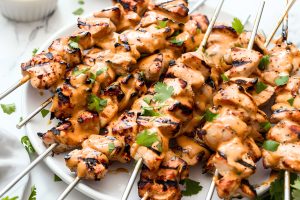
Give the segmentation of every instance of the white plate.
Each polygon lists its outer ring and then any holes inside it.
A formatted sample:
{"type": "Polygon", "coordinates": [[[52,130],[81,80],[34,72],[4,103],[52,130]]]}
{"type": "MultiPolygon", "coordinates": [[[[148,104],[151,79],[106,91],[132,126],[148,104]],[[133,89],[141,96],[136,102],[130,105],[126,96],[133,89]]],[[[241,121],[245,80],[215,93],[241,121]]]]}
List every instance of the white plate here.
{"type": "MultiPolygon", "coordinates": [[[[120,199],[128,181],[131,173],[108,173],[103,180],[99,182],[91,181],[83,181],[79,183],[76,189],[85,194],[95,199],[110,200],[115,200],[120,199]]],[[[41,114],[39,114],[26,125],[28,135],[36,151],[40,154],[46,150],[46,149],[42,142],[36,133],[39,132],[45,132],[56,124],[55,120],[49,125],[49,114],[46,118],[42,118],[41,114]]],[[[71,174],[69,170],[65,165],[62,154],[54,157],[50,156],[44,160],[47,166],[65,182],[70,183],[74,178],[74,174],[71,174]]],[[[28,83],[25,90],[25,98],[23,104],[26,115],[30,114],[37,107],[49,97],[50,93],[45,92],[45,94],[41,96],[39,92],[31,87],[28,83]]],[[[211,181],[211,176],[203,174],[200,165],[191,168],[190,173],[190,178],[194,180],[200,181],[203,188],[200,194],[189,197],[183,197],[182,199],[196,200],[205,199],[206,194],[211,181]]],[[[258,185],[268,179],[270,170],[264,170],[260,163],[259,165],[256,174],[250,178],[250,184],[258,185]]],[[[75,23],[61,29],[40,48],[41,50],[46,49],[53,40],[62,36],[68,35],[78,28],[75,23]]],[[[126,168],[130,172],[132,171],[134,163],[126,164],[114,163],[109,169],[126,168]]],[[[227,22],[229,25],[234,16],[221,12],[219,18],[218,22],[227,22]]],[[[138,178],[131,192],[130,200],[139,199],[137,191],[137,182],[139,178],[138,178]]],[[[213,9],[206,6],[203,6],[200,10],[201,13],[207,14],[209,18],[212,17],[213,9]]],[[[268,188],[265,186],[257,192],[265,191],[268,188]]],[[[219,199],[215,193],[214,200],[219,199]]],[[[45,183],[45,188],[47,184],[45,183]]]]}

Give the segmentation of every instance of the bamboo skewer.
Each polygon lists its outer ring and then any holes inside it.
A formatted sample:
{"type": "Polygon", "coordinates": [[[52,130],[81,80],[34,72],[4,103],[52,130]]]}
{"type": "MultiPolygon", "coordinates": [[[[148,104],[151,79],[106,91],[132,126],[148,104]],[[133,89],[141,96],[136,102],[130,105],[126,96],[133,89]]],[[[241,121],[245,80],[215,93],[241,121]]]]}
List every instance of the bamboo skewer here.
{"type": "MultiPolygon", "coordinates": [[[[219,14],[221,9],[224,2],[224,0],[220,0],[215,10],[214,14],[206,32],[202,41],[199,49],[201,49],[205,47],[210,34],[212,30],[216,20],[219,14]]],[[[133,186],[135,180],[142,165],[142,158],[140,158],[137,162],[135,166],[134,170],[130,178],[124,193],[121,199],[122,200],[127,200],[130,192],[133,186]]]]}
{"type": "Polygon", "coordinates": [[[16,89],[25,83],[29,80],[30,80],[30,76],[28,75],[25,76],[20,80],[16,83],[7,89],[7,90],[0,94],[0,100],[2,100],[4,98],[16,89]]]}
{"type": "MultiPolygon", "coordinates": [[[[263,0],[260,6],[257,14],[256,17],[253,28],[251,36],[247,49],[250,50],[252,49],[255,41],[255,36],[256,36],[259,25],[263,11],[265,3],[263,0]]],[[[214,175],[212,181],[210,185],[210,187],[205,200],[211,200],[214,193],[215,187],[215,180],[218,175],[218,170],[216,169],[214,173],[214,175]]]]}

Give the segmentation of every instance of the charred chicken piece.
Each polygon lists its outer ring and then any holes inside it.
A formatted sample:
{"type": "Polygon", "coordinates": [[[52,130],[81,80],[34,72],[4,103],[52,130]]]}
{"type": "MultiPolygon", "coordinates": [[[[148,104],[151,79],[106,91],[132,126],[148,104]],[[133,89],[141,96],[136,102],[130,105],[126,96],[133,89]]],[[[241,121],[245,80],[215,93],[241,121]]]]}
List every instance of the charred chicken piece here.
{"type": "Polygon", "coordinates": [[[65,152],[72,149],[80,147],[81,143],[85,140],[91,135],[98,134],[100,130],[100,126],[98,114],[83,110],[81,110],[73,113],[72,117],[66,121],[60,123],[55,127],[51,129],[45,133],[38,133],[38,136],[40,136],[46,146],[50,146],[52,144],[56,143],[59,145],[52,152],[57,153],[65,152]]]}
{"type": "Polygon", "coordinates": [[[179,186],[179,182],[184,179],[188,177],[188,166],[186,162],[177,156],[171,151],[168,151],[159,169],[155,171],[151,171],[144,165],[141,172],[140,179],[138,183],[138,188],[139,196],[142,197],[147,193],[148,199],[155,200],[177,200],[181,199],[181,192],[179,186]]]}
{"type": "Polygon", "coordinates": [[[22,63],[21,68],[24,76],[29,75],[31,80],[31,84],[34,88],[41,89],[49,89],[56,86],[60,80],[64,78],[65,74],[69,67],[69,66],[60,56],[56,55],[54,55],[50,52],[43,52],[35,56],[29,61],[26,63],[22,63]]]}

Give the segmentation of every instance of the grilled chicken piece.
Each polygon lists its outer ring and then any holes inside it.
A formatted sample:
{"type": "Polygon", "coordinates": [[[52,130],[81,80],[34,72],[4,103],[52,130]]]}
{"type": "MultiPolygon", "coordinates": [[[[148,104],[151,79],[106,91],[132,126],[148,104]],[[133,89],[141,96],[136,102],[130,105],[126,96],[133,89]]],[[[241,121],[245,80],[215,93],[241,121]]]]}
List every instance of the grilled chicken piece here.
{"type": "Polygon", "coordinates": [[[155,82],[159,80],[162,75],[166,72],[170,64],[177,58],[174,52],[175,51],[173,51],[169,49],[164,49],[166,50],[161,50],[160,53],[155,54],[141,59],[138,63],[137,65],[139,70],[141,70],[145,75],[146,80],[151,82],[155,82]]]}
{"type": "Polygon", "coordinates": [[[192,16],[191,14],[189,21],[185,23],[181,33],[174,37],[177,41],[183,41],[182,47],[183,46],[186,52],[191,52],[197,50],[200,45],[201,42],[209,24],[209,22],[207,18],[207,16],[200,14],[193,14],[192,16]]]}
{"type": "Polygon", "coordinates": [[[229,198],[241,194],[251,198],[255,197],[255,191],[251,190],[251,187],[245,185],[243,180],[247,178],[255,172],[255,162],[261,157],[261,153],[253,138],[259,138],[260,124],[267,121],[266,116],[262,111],[258,110],[257,106],[251,97],[242,86],[230,82],[226,84],[223,84],[221,88],[213,98],[214,106],[211,112],[216,114],[216,118],[206,122],[201,132],[202,133],[197,135],[204,141],[206,145],[217,153],[211,157],[207,165],[209,169],[217,168],[220,176],[216,181],[217,189],[218,193],[221,198],[229,198]]]}
{"type": "Polygon", "coordinates": [[[96,12],[94,13],[94,17],[99,18],[108,18],[113,22],[116,27],[116,31],[119,32],[127,29],[131,29],[137,25],[140,21],[141,19],[139,15],[135,12],[131,11],[126,11],[121,4],[117,3],[116,5],[110,8],[101,10],[102,11],[96,12]]]}
{"type": "Polygon", "coordinates": [[[145,11],[147,10],[149,2],[149,0],[113,0],[119,4],[121,4],[126,11],[133,11],[137,13],[138,15],[142,16],[145,11]]]}
{"type": "Polygon", "coordinates": [[[147,199],[156,200],[177,200],[181,199],[181,192],[179,186],[179,182],[184,179],[188,177],[188,172],[189,174],[187,163],[183,160],[177,156],[171,151],[168,151],[160,167],[157,171],[151,171],[144,165],[141,172],[140,179],[138,183],[138,191],[141,198],[147,193],[148,197],[147,199]]]}
{"type": "Polygon", "coordinates": [[[174,78],[175,77],[179,78],[185,81],[190,85],[191,85],[194,90],[198,90],[204,83],[205,81],[208,77],[210,73],[209,69],[205,64],[199,57],[196,52],[191,52],[183,54],[176,62],[171,62],[166,77],[174,78]]]}
{"type": "MultiPolygon", "coordinates": [[[[260,150],[256,145],[254,141],[243,141],[238,137],[234,137],[233,139],[228,141],[221,144],[218,149],[217,154],[212,157],[209,162],[212,162],[216,169],[218,169],[219,175],[216,181],[217,191],[220,198],[226,198],[234,196],[239,189],[245,191],[246,188],[241,187],[242,180],[247,178],[255,172],[256,167],[255,162],[257,160],[252,158],[250,153],[248,153],[252,151],[247,144],[247,142],[251,142],[253,147],[254,145],[255,147],[254,151],[258,154],[256,156],[260,157],[260,150]]],[[[256,192],[253,189],[249,192],[243,192],[243,194],[247,194],[247,197],[252,198],[256,196],[256,192]]]]}
{"type": "Polygon", "coordinates": [[[190,166],[196,165],[199,161],[203,161],[207,160],[210,154],[207,148],[202,144],[194,140],[194,139],[183,135],[176,138],[176,142],[177,144],[174,148],[174,152],[190,166]]]}
{"type": "Polygon", "coordinates": [[[68,69],[68,65],[60,56],[56,55],[54,55],[50,52],[43,52],[35,56],[29,61],[26,63],[22,63],[21,68],[24,76],[29,75],[31,80],[31,84],[34,88],[41,89],[48,89],[55,86],[62,78],[64,78],[65,74],[68,69]]]}
{"type": "Polygon", "coordinates": [[[81,143],[91,135],[94,134],[98,134],[100,130],[100,126],[98,114],[87,111],[82,110],[74,113],[72,117],[64,122],[58,124],[58,126],[51,129],[45,133],[38,133],[38,135],[43,141],[46,146],[50,146],[52,144],[56,143],[59,145],[52,152],[57,153],[65,152],[72,149],[80,147],[81,143]]]}
{"type": "Polygon", "coordinates": [[[100,180],[104,177],[108,170],[107,169],[109,164],[109,160],[105,154],[95,150],[91,148],[85,148],[81,150],[75,150],[71,152],[65,156],[66,165],[72,172],[76,172],[77,177],[84,179],[100,180]]]}
{"type": "Polygon", "coordinates": [[[300,125],[300,102],[299,104],[300,94],[299,88],[300,82],[300,76],[294,76],[289,79],[287,84],[276,89],[276,95],[275,104],[271,107],[274,112],[271,117],[271,121],[277,124],[271,128],[267,134],[267,139],[275,141],[279,144],[278,148],[274,151],[270,151],[263,149],[263,162],[265,167],[270,168],[277,170],[286,170],[298,173],[300,172],[299,163],[299,151],[300,145],[299,141],[300,125]]]}
{"type": "MultiPolygon", "coordinates": [[[[265,42],[265,38],[264,36],[260,34],[256,34],[255,40],[253,46],[253,50],[260,52],[262,54],[267,54],[269,53],[267,49],[264,44],[265,42]]],[[[238,39],[235,45],[243,48],[247,48],[250,41],[251,36],[252,32],[250,31],[245,31],[240,34],[238,39]]]]}
{"type": "Polygon", "coordinates": [[[119,77],[117,81],[113,83],[102,91],[101,98],[107,100],[107,105],[101,113],[100,116],[101,128],[108,124],[115,116],[126,108],[130,107],[135,100],[143,94],[146,93],[147,89],[145,83],[144,78],[141,73],[137,72],[132,74],[128,74],[123,77],[119,77]]]}
{"type": "Polygon", "coordinates": [[[300,52],[298,48],[294,45],[292,44],[287,44],[283,41],[280,39],[276,41],[275,45],[276,45],[269,53],[269,62],[267,66],[263,66],[266,68],[264,69],[258,70],[258,72],[264,81],[273,86],[276,86],[275,80],[280,76],[287,75],[293,75],[299,69],[300,65],[300,52]]]}
{"type": "Polygon", "coordinates": [[[154,4],[155,3],[150,3],[149,8],[154,11],[160,14],[168,16],[167,17],[167,18],[172,19],[181,23],[185,23],[187,22],[189,18],[188,13],[189,11],[188,6],[188,2],[185,0],[168,0],[170,1],[161,2],[154,4]]]}

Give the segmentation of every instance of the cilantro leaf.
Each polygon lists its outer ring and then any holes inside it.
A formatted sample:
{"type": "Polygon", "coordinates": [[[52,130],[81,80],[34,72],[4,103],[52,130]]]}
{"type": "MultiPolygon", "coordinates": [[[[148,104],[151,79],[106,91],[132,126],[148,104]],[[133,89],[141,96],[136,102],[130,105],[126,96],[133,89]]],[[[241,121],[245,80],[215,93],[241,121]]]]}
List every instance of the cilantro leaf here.
{"type": "Polygon", "coordinates": [[[260,126],[264,131],[264,132],[268,132],[271,127],[271,124],[268,120],[267,122],[263,122],[259,124],[260,126]]]}
{"type": "Polygon", "coordinates": [[[78,0],[78,4],[83,5],[85,3],[84,0],[78,0]]]}
{"type": "Polygon", "coordinates": [[[258,81],[255,86],[255,90],[258,95],[260,93],[267,88],[268,86],[262,82],[258,81]]]}
{"type": "Polygon", "coordinates": [[[165,20],[158,20],[158,25],[155,27],[158,29],[165,28],[167,26],[168,20],[163,21],[165,20]]]}
{"type": "Polygon", "coordinates": [[[277,86],[281,86],[286,84],[288,82],[289,78],[289,76],[287,75],[285,76],[280,76],[275,79],[275,82],[277,86]]]}
{"type": "Polygon", "coordinates": [[[103,110],[107,105],[107,101],[106,99],[102,99],[93,94],[91,94],[88,98],[88,109],[92,111],[99,112],[103,110]]]}
{"type": "Polygon", "coordinates": [[[14,103],[10,104],[1,104],[2,111],[7,114],[9,115],[16,111],[16,107],[14,103]]]}
{"type": "Polygon", "coordinates": [[[264,140],[263,147],[264,149],[269,151],[273,151],[272,152],[276,151],[279,145],[279,143],[275,141],[271,140],[266,140],[265,142],[264,140]]]}
{"type": "Polygon", "coordinates": [[[141,115],[144,116],[160,116],[160,113],[156,112],[152,106],[148,106],[150,107],[142,107],[142,111],[141,115]]]}
{"type": "Polygon", "coordinates": [[[172,38],[174,39],[170,40],[171,43],[177,46],[182,46],[184,42],[184,41],[177,40],[176,38],[172,38]]]}
{"type": "Polygon", "coordinates": [[[300,179],[298,176],[297,178],[294,182],[294,184],[291,184],[292,189],[293,187],[292,191],[292,195],[293,199],[300,199],[300,179]]]}
{"type": "Polygon", "coordinates": [[[221,77],[223,81],[224,82],[230,81],[229,80],[229,78],[223,73],[222,75],[221,73],[221,77]]]}
{"type": "Polygon", "coordinates": [[[240,34],[244,31],[244,27],[242,23],[239,19],[235,17],[232,22],[232,27],[236,32],[240,34]]]}
{"type": "Polygon", "coordinates": [[[72,14],[77,15],[82,15],[84,11],[84,9],[83,8],[80,8],[76,9],[76,10],[72,12],[72,14]]]}
{"type": "Polygon", "coordinates": [[[172,86],[168,86],[164,83],[160,82],[157,82],[154,87],[154,89],[156,93],[153,98],[156,101],[161,103],[165,101],[171,97],[173,95],[174,89],[172,86]]]}
{"type": "Polygon", "coordinates": [[[31,192],[29,197],[28,200],[36,200],[36,193],[37,195],[36,191],[36,187],[33,185],[31,188],[31,192]]]}
{"type": "Polygon", "coordinates": [[[185,196],[191,196],[197,194],[202,190],[202,186],[199,184],[201,183],[190,179],[184,179],[182,182],[182,183],[185,187],[185,190],[182,190],[182,195],[185,196]]]}
{"type": "Polygon", "coordinates": [[[74,37],[76,38],[70,38],[68,44],[72,49],[79,49],[79,43],[78,43],[80,38],[79,37],[79,36],[74,37]]]}
{"type": "Polygon", "coordinates": [[[260,61],[258,67],[260,70],[265,70],[268,66],[270,62],[270,56],[268,55],[264,55],[260,61]]]}
{"type": "Polygon", "coordinates": [[[212,113],[209,109],[204,113],[204,117],[206,121],[211,122],[219,116],[220,115],[216,113],[212,113]]]}
{"type": "Polygon", "coordinates": [[[196,32],[198,34],[202,33],[202,31],[199,27],[198,29],[197,27],[196,32]]]}
{"type": "Polygon", "coordinates": [[[55,174],[54,175],[54,182],[58,182],[63,180],[55,174]]]}
{"type": "Polygon", "coordinates": [[[151,96],[147,96],[143,99],[145,103],[146,102],[148,104],[152,103],[151,102],[151,98],[152,100],[151,96]]]}
{"type": "Polygon", "coordinates": [[[295,99],[293,98],[291,98],[286,101],[289,103],[292,107],[295,99]]]}
{"type": "Polygon", "coordinates": [[[112,142],[108,144],[109,152],[110,153],[112,153],[115,148],[115,146],[113,142],[112,142]]]}
{"type": "Polygon", "coordinates": [[[35,56],[38,51],[38,48],[34,48],[32,52],[32,56],[35,56]]]}
{"type": "Polygon", "coordinates": [[[20,197],[16,196],[10,198],[9,196],[8,196],[5,197],[0,200],[16,200],[20,197]]]}
{"type": "Polygon", "coordinates": [[[141,131],[137,136],[136,139],[136,143],[142,146],[151,147],[154,143],[159,141],[159,140],[157,132],[151,132],[151,131],[146,129],[146,130],[141,131]]]}
{"type": "Polygon", "coordinates": [[[48,114],[50,111],[46,109],[42,109],[41,112],[43,118],[48,115],[48,114]]]}
{"type": "Polygon", "coordinates": [[[107,69],[109,68],[105,67],[101,69],[96,72],[96,74],[92,73],[90,73],[90,75],[89,80],[92,82],[90,83],[94,83],[97,77],[98,76],[107,71],[107,69]]]}
{"type": "Polygon", "coordinates": [[[73,73],[71,73],[75,76],[79,76],[81,74],[85,74],[88,70],[89,72],[89,68],[84,68],[80,70],[76,67],[75,66],[73,73]]]}
{"type": "Polygon", "coordinates": [[[24,146],[26,150],[29,154],[31,154],[35,153],[35,150],[32,145],[28,137],[29,136],[24,136],[21,138],[21,142],[24,146]]]}

